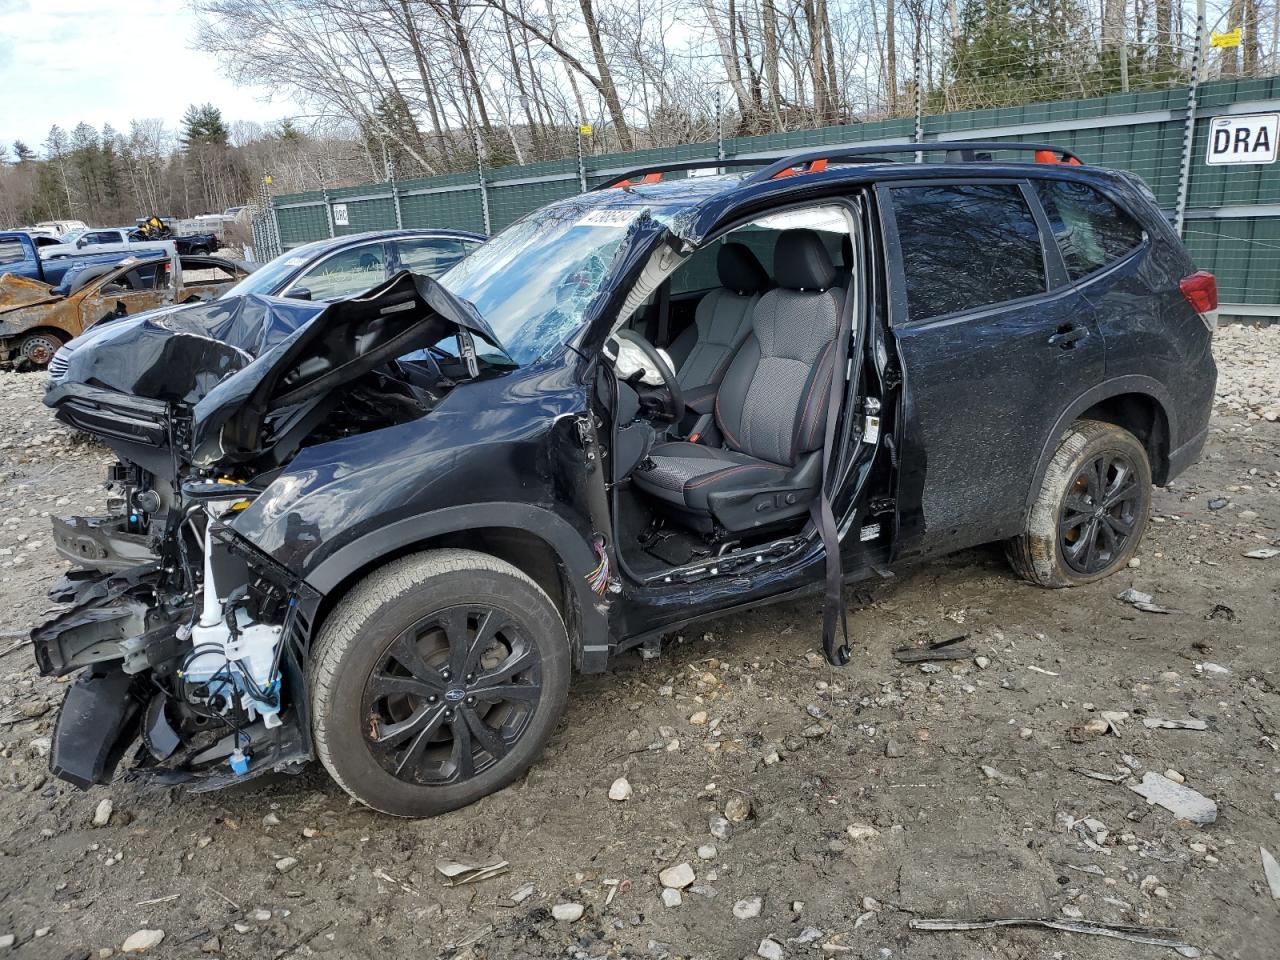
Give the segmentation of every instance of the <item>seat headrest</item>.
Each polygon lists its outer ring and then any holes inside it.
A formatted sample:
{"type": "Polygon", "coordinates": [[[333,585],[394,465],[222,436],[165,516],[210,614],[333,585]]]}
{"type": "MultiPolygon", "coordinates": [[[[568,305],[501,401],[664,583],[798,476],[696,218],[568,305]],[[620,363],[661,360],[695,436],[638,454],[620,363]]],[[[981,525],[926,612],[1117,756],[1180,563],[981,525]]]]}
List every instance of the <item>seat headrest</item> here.
{"type": "Polygon", "coordinates": [[[830,255],[816,232],[808,229],[792,229],[781,232],[776,243],[774,259],[774,275],[779,286],[794,290],[825,290],[834,285],[836,274],[830,255]]]}
{"type": "Polygon", "coordinates": [[[721,246],[717,255],[717,271],[721,286],[738,294],[747,295],[759,293],[768,287],[769,279],[768,274],[750,248],[743,244],[729,241],[721,246]]]}

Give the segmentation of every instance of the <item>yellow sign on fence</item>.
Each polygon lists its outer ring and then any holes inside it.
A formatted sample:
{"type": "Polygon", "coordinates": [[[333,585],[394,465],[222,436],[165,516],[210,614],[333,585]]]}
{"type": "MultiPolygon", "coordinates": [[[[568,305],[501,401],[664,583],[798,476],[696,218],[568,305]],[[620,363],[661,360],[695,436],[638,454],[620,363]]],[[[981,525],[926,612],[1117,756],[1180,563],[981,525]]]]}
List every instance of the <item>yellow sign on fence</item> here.
{"type": "Polygon", "coordinates": [[[593,124],[580,124],[579,129],[580,136],[589,137],[593,135],[593,124]]]}
{"type": "Polygon", "coordinates": [[[1241,46],[1242,33],[1241,28],[1237,27],[1236,29],[1225,33],[1213,32],[1211,35],[1211,46],[1215,48],[1235,48],[1241,46]]]}

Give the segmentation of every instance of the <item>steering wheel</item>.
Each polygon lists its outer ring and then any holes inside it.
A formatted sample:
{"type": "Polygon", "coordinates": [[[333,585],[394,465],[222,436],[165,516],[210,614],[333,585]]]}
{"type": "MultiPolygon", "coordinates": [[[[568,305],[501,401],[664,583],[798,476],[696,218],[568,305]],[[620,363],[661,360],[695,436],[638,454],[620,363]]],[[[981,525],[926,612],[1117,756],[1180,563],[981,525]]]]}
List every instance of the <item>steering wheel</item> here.
{"type": "Polygon", "coordinates": [[[616,332],[615,337],[630,343],[640,350],[652,367],[657,371],[663,382],[660,388],[655,388],[659,396],[662,419],[678,422],[684,414],[684,399],[680,385],[670,365],[653,345],[635,331],[624,329],[616,332]]]}

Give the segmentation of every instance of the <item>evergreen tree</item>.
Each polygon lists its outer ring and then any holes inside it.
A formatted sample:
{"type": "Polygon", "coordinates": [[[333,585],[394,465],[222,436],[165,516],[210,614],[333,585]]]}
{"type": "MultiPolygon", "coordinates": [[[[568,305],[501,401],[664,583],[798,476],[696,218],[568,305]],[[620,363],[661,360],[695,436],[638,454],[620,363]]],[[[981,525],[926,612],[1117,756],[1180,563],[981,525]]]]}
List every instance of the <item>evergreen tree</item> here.
{"type": "Polygon", "coordinates": [[[183,116],[180,141],[184,148],[189,150],[194,146],[212,145],[225,147],[229,144],[230,132],[219,109],[208,103],[199,106],[192,104],[183,116]]]}
{"type": "Polygon", "coordinates": [[[24,164],[36,161],[37,157],[36,152],[21,140],[14,140],[12,145],[15,158],[14,162],[18,164],[24,164]]]}
{"type": "Polygon", "coordinates": [[[297,143],[305,140],[305,134],[299,129],[291,118],[285,118],[278,123],[274,132],[274,137],[284,143],[297,143]]]}
{"type": "Polygon", "coordinates": [[[948,64],[951,80],[946,106],[951,109],[989,108],[1085,94],[1089,80],[1096,76],[1096,58],[1084,22],[1085,9],[1080,0],[965,0],[948,64]]]}

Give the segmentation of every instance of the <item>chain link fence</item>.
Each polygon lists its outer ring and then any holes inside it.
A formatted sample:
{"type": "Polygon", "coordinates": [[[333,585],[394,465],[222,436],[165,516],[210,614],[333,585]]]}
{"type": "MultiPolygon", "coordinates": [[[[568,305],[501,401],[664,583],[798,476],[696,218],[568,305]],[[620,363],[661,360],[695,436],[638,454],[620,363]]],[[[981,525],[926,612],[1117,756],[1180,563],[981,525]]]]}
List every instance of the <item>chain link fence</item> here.
{"type": "MultiPolygon", "coordinates": [[[[905,80],[894,80],[892,103],[874,105],[881,119],[752,136],[724,136],[724,130],[741,126],[742,115],[716,110],[715,140],[604,155],[586,154],[580,137],[576,156],[554,161],[490,169],[478,163],[475,171],[270,197],[265,186],[253,224],[259,260],[312,240],[399,227],[447,227],[493,234],[530,211],[648,163],[731,158],[772,158],[811,148],[944,140],[1048,140],[1090,162],[1141,175],[1180,231],[1200,266],[1217,274],[1224,313],[1280,317],[1280,168],[1275,163],[1216,167],[1205,162],[1211,135],[1221,119],[1280,111],[1280,76],[1245,76],[1218,50],[1208,64],[1209,32],[1202,17],[1187,29],[1176,24],[1131,35],[1117,45],[1049,15],[1039,27],[1048,39],[1034,45],[1006,42],[997,23],[957,29],[953,13],[935,21],[919,18],[905,80]]],[[[1273,64],[1253,51],[1252,73],[1274,73],[1273,64]]]]}

